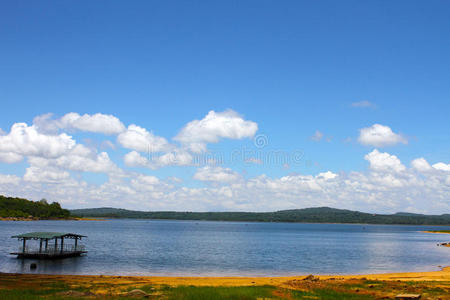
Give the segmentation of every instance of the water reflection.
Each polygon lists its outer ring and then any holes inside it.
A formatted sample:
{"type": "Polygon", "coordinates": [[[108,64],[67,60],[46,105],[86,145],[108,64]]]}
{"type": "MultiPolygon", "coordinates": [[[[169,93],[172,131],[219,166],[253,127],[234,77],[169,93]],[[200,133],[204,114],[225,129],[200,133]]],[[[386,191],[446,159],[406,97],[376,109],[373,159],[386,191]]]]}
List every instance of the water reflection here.
{"type": "Polygon", "coordinates": [[[9,264],[12,269],[10,272],[22,273],[53,274],[78,274],[80,270],[78,269],[83,266],[83,261],[84,257],[83,256],[79,257],[74,257],[62,259],[47,260],[31,259],[26,259],[9,257],[9,264]],[[36,264],[36,268],[31,268],[31,264],[36,264]]]}

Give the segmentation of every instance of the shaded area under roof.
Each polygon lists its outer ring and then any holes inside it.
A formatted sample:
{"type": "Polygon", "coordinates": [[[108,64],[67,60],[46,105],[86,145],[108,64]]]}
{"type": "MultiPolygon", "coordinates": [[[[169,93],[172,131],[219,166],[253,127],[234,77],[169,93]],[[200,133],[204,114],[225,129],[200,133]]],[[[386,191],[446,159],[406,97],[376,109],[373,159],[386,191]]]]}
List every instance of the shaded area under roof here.
{"type": "Polygon", "coordinates": [[[32,232],[28,233],[17,235],[12,236],[12,238],[39,239],[50,239],[66,237],[73,238],[78,238],[85,237],[87,236],[72,233],[56,232],[32,232]]]}

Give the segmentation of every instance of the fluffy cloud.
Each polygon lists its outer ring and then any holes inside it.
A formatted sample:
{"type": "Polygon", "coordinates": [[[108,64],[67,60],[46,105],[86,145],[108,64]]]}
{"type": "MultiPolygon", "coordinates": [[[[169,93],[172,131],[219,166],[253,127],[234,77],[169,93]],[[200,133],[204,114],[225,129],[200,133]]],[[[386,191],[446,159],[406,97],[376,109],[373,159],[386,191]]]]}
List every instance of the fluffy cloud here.
{"type": "Polygon", "coordinates": [[[24,123],[15,123],[11,128],[10,134],[0,136],[0,152],[4,162],[17,162],[21,160],[20,156],[36,156],[50,158],[57,157],[69,152],[76,144],[72,137],[64,133],[57,135],[49,135],[43,134],[37,131],[35,126],[29,126],[24,123]]]}
{"type": "Polygon", "coordinates": [[[193,158],[191,154],[185,151],[178,149],[158,156],[151,155],[153,156],[147,158],[135,151],[131,151],[124,156],[124,161],[127,166],[132,167],[143,167],[153,169],[155,169],[167,166],[187,166],[193,164],[193,158]]]}
{"type": "Polygon", "coordinates": [[[192,165],[193,163],[193,156],[189,153],[185,151],[177,149],[177,150],[172,151],[156,157],[153,157],[153,162],[158,166],[185,166],[192,165]]]}
{"type": "Polygon", "coordinates": [[[19,162],[23,160],[23,156],[15,153],[13,152],[0,152],[0,162],[9,163],[15,163],[19,162]]]}
{"type": "Polygon", "coordinates": [[[416,158],[418,159],[414,159],[411,163],[411,166],[418,171],[422,172],[426,172],[432,170],[432,168],[428,162],[423,158],[416,158]]]}
{"type": "Polygon", "coordinates": [[[119,175],[123,172],[110,160],[109,155],[105,152],[98,153],[82,145],[76,145],[76,147],[66,154],[56,158],[50,159],[38,157],[31,157],[28,159],[31,166],[37,166],[41,168],[50,167],[55,167],[68,170],[84,172],[105,173],[112,175],[119,175]]]}
{"type": "Polygon", "coordinates": [[[405,167],[397,157],[386,152],[382,153],[375,149],[364,157],[369,163],[371,169],[380,172],[400,172],[405,170],[405,167]]]}
{"type": "Polygon", "coordinates": [[[143,128],[133,124],[129,125],[127,130],[118,136],[117,140],[123,147],[141,152],[154,152],[167,151],[172,148],[165,138],[157,136],[143,128]]]}
{"type": "Polygon", "coordinates": [[[211,111],[202,119],[189,122],[178,134],[174,139],[175,140],[189,146],[192,151],[199,152],[206,150],[206,143],[216,143],[222,138],[237,139],[252,138],[258,129],[258,125],[254,122],[245,120],[237,113],[231,110],[226,110],[228,111],[220,112],[211,111]]]}
{"type": "MultiPolygon", "coordinates": [[[[244,119],[232,111],[218,113],[211,111],[205,118],[188,123],[175,138],[182,146],[177,148],[166,140],[137,125],[131,125],[126,129],[106,115],[88,115],[68,114],[57,120],[51,120],[50,116],[39,116],[32,127],[22,123],[14,124],[9,133],[0,133],[0,162],[13,163],[26,159],[29,164],[23,177],[14,175],[0,174],[0,194],[38,199],[44,198],[60,202],[66,207],[95,206],[111,206],[135,209],[164,210],[234,210],[263,211],[318,206],[329,206],[375,212],[415,211],[433,213],[449,212],[450,208],[450,165],[446,162],[429,163],[423,157],[411,161],[410,167],[406,167],[397,156],[376,149],[364,156],[369,165],[367,171],[335,173],[328,171],[315,175],[295,174],[274,178],[262,175],[247,179],[232,169],[213,163],[197,169],[193,177],[196,187],[181,184],[180,180],[175,178],[161,178],[132,171],[124,171],[113,162],[108,153],[99,151],[101,142],[85,142],[88,146],[76,143],[71,136],[61,133],[62,129],[98,132],[106,134],[117,134],[117,144],[132,150],[123,157],[127,166],[155,169],[165,166],[199,166],[197,157],[193,157],[192,151],[200,152],[206,149],[206,144],[217,142],[224,138],[240,139],[253,136],[257,130],[257,124],[244,119]],[[102,183],[86,183],[78,172],[93,172],[107,174],[107,181],[102,183]],[[149,151],[149,156],[142,155],[149,151]]],[[[361,129],[360,143],[371,145],[390,145],[407,141],[401,136],[392,132],[389,127],[376,124],[372,127],[361,129]]],[[[261,163],[258,158],[249,158],[246,162],[261,163]]]]}
{"type": "Polygon", "coordinates": [[[58,119],[51,119],[52,114],[47,114],[36,117],[33,121],[40,131],[49,133],[56,132],[60,129],[75,130],[105,134],[107,135],[118,134],[124,131],[125,127],[121,121],[116,116],[98,113],[91,115],[87,114],[81,115],[77,113],[71,112],[58,119]]]}
{"type": "Polygon", "coordinates": [[[131,151],[124,156],[124,161],[127,166],[132,167],[150,167],[149,160],[141,155],[136,151],[131,151]]]}
{"type": "Polygon", "coordinates": [[[438,214],[450,211],[450,171],[446,170],[448,163],[437,163],[432,166],[432,171],[416,167],[424,162],[416,159],[411,168],[406,168],[397,157],[388,153],[381,153],[375,150],[365,156],[370,164],[369,170],[363,172],[335,173],[328,171],[314,175],[293,174],[274,179],[264,175],[245,180],[233,170],[221,167],[206,167],[198,169],[194,176],[196,179],[210,183],[205,187],[189,187],[183,186],[175,187],[168,181],[149,175],[131,173],[126,177],[111,178],[103,184],[95,185],[67,178],[62,174],[48,174],[40,181],[31,182],[9,175],[0,175],[0,193],[39,199],[43,197],[52,200],[57,200],[70,207],[91,206],[112,206],[136,209],[165,210],[232,210],[263,211],[318,206],[328,206],[366,211],[381,212],[412,211],[438,214]],[[46,188],[48,183],[52,183],[52,188],[46,188]]]}
{"type": "Polygon", "coordinates": [[[400,143],[407,144],[408,142],[406,138],[399,134],[394,133],[390,127],[378,124],[375,124],[370,127],[360,129],[360,134],[358,140],[363,145],[379,147],[392,146],[400,143]]]}
{"type": "Polygon", "coordinates": [[[20,181],[20,177],[13,175],[8,175],[0,174],[0,189],[2,186],[4,187],[8,185],[18,185],[20,181]]]}
{"type": "Polygon", "coordinates": [[[242,176],[236,172],[235,172],[228,168],[218,167],[206,166],[202,168],[199,168],[193,177],[194,179],[202,181],[221,183],[226,183],[235,182],[241,180],[242,176]]]}
{"type": "Polygon", "coordinates": [[[326,171],[328,172],[319,173],[316,177],[317,179],[330,180],[336,178],[338,175],[330,171],[326,171]]]}
{"type": "Polygon", "coordinates": [[[443,171],[450,172],[450,164],[446,164],[441,162],[442,163],[437,163],[432,165],[433,168],[437,170],[443,171]]]}
{"type": "Polygon", "coordinates": [[[420,172],[449,172],[449,177],[450,175],[450,164],[446,164],[441,162],[431,165],[423,158],[417,158],[411,162],[411,166],[415,169],[420,172]]]}
{"type": "Polygon", "coordinates": [[[25,174],[23,178],[25,181],[45,183],[55,183],[60,182],[66,180],[70,177],[70,174],[66,171],[61,170],[56,168],[44,168],[44,169],[37,167],[33,166],[27,168],[25,174]]]}

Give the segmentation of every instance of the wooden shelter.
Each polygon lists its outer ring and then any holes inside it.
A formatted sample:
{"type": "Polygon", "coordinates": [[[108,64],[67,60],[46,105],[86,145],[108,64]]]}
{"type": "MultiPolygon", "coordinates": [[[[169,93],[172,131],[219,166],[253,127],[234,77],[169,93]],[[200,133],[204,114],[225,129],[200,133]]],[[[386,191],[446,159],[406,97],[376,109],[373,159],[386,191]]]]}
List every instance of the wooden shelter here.
{"type": "Polygon", "coordinates": [[[9,253],[18,256],[18,258],[33,258],[48,259],[78,256],[86,253],[84,245],[80,245],[78,241],[87,236],[72,233],[50,232],[33,232],[12,236],[12,238],[16,238],[20,241],[22,241],[22,245],[17,252],[9,253]],[[39,247],[30,246],[26,241],[39,240],[39,247]],[[74,240],[74,243],[69,244],[65,243],[65,240],[74,240]]]}

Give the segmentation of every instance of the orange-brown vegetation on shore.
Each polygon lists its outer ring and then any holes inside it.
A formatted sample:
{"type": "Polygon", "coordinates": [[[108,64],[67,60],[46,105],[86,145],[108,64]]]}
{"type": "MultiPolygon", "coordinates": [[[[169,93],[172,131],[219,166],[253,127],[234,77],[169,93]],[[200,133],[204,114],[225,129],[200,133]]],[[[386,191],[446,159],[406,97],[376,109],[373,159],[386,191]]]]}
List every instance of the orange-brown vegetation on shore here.
{"type": "Polygon", "coordinates": [[[86,295],[102,297],[106,296],[117,297],[128,291],[135,289],[152,290],[155,295],[162,295],[171,288],[184,287],[205,287],[222,288],[257,287],[270,286],[274,288],[273,293],[278,295],[289,294],[293,291],[308,293],[327,290],[337,293],[364,295],[376,298],[394,298],[397,294],[406,293],[418,293],[426,295],[436,295],[437,299],[450,299],[450,266],[439,271],[357,275],[332,275],[276,277],[174,277],[152,276],[113,276],[91,275],[51,275],[29,274],[10,274],[0,273],[0,290],[41,289],[46,286],[66,286],[66,292],[83,291],[86,295]]]}

